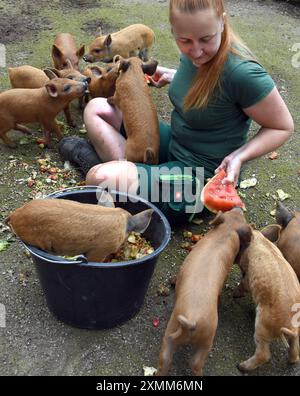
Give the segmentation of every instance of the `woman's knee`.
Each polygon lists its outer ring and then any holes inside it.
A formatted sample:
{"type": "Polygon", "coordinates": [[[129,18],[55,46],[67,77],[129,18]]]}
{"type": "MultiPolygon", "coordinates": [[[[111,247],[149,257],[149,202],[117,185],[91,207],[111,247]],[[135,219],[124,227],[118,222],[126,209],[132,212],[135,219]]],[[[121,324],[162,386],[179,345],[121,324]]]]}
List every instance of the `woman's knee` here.
{"type": "Polygon", "coordinates": [[[110,189],[128,193],[132,194],[136,194],[138,187],[139,183],[138,178],[138,171],[136,166],[134,163],[127,161],[111,161],[106,163],[94,166],[90,170],[86,176],[86,185],[95,185],[110,189]]]}
{"type": "Polygon", "coordinates": [[[102,120],[117,130],[119,130],[121,125],[122,119],[122,114],[120,110],[116,107],[112,106],[108,103],[106,98],[93,98],[87,105],[84,111],[83,117],[88,133],[93,130],[94,126],[102,120]]]}
{"type": "Polygon", "coordinates": [[[102,98],[98,97],[100,98],[95,98],[89,101],[84,110],[84,117],[85,121],[88,118],[95,116],[102,117],[102,115],[109,111],[109,105],[106,98],[102,98]]]}

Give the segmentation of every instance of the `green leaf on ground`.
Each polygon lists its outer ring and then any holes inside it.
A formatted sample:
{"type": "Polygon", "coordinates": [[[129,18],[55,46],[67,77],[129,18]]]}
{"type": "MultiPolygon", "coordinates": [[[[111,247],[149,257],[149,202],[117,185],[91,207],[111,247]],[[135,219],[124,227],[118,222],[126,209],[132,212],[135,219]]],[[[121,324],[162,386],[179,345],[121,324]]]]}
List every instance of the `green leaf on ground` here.
{"type": "Polygon", "coordinates": [[[7,250],[9,246],[9,242],[5,240],[0,240],[0,252],[7,250]]]}

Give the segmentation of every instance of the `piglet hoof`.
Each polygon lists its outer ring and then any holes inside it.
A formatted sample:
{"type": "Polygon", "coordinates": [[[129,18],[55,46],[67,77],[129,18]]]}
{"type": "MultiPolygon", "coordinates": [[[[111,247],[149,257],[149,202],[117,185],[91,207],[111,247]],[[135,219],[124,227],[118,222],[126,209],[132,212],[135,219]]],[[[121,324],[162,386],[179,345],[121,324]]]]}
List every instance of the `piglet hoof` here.
{"type": "Polygon", "coordinates": [[[54,146],[53,145],[51,142],[45,142],[45,147],[49,149],[53,149],[54,146]]]}
{"type": "Polygon", "coordinates": [[[242,363],[237,364],[237,366],[236,366],[239,371],[243,373],[245,373],[249,371],[247,367],[247,366],[246,362],[242,362],[242,363]]]}
{"type": "Polygon", "coordinates": [[[17,148],[17,144],[13,142],[9,143],[8,142],[7,146],[12,149],[16,149],[17,148]]]}
{"type": "Polygon", "coordinates": [[[76,122],[71,120],[71,121],[68,122],[68,125],[72,128],[77,128],[77,126],[76,122]]]}
{"type": "Polygon", "coordinates": [[[297,357],[293,358],[295,357],[289,357],[288,362],[290,365],[294,365],[299,363],[300,359],[298,355],[297,357]]]}

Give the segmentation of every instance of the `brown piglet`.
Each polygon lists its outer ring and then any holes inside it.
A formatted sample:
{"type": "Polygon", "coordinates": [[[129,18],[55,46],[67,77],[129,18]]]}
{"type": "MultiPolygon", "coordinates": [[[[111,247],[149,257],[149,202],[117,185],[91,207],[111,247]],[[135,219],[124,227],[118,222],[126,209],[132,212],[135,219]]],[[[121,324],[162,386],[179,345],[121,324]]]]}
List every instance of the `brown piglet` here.
{"type": "Polygon", "coordinates": [[[256,307],[255,332],[254,337],[256,345],[256,350],[253,356],[238,365],[239,369],[244,372],[253,370],[270,360],[271,356],[270,347],[271,340],[281,339],[289,350],[288,359],[290,363],[297,363],[299,360],[299,337],[300,325],[299,314],[297,318],[297,311],[300,307],[300,286],[295,273],[290,265],[285,259],[279,249],[260,232],[248,226],[238,230],[240,240],[241,250],[237,261],[243,273],[243,277],[241,282],[234,292],[234,297],[241,297],[249,290],[256,307]]]}
{"type": "Polygon", "coordinates": [[[117,106],[122,112],[124,124],[127,136],[125,151],[125,156],[128,161],[150,164],[157,164],[158,160],[160,140],[158,118],[156,108],[153,101],[150,90],[147,84],[144,73],[150,75],[154,74],[158,63],[155,61],[142,62],[139,58],[133,57],[128,59],[118,58],[120,74],[116,81],[116,90],[114,96],[107,98],[109,104],[117,106]]]}
{"type": "Polygon", "coordinates": [[[89,53],[82,58],[87,62],[95,62],[97,61],[110,62],[116,54],[124,58],[128,58],[134,56],[139,56],[142,60],[147,61],[149,50],[153,44],[155,39],[155,35],[152,29],[145,25],[141,24],[133,24],[117,32],[103,36],[101,28],[97,29],[95,40],[91,44],[89,48],[89,53]]]}
{"type": "Polygon", "coordinates": [[[83,57],[85,50],[84,45],[77,49],[74,37],[69,33],[59,33],[55,38],[54,43],[52,47],[52,57],[55,68],[59,70],[64,69],[68,69],[69,65],[67,61],[69,60],[74,68],[79,71],[79,60],[83,57]]]}
{"type": "Polygon", "coordinates": [[[95,66],[89,67],[84,70],[83,74],[91,79],[89,86],[89,93],[92,98],[99,97],[103,97],[107,98],[114,95],[116,86],[116,80],[119,76],[119,72],[118,65],[114,65],[106,67],[95,66]]]}
{"type": "Polygon", "coordinates": [[[106,207],[95,204],[85,204],[63,199],[45,199],[30,201],[10,214],[6,221],[13,232],[24,242],[53,254],[73,256],[83,254],[92,262],[102,262],[111,254],[117,252],[126,239],[129,232],[133,231],[143,233],[151,221],[153,210],[149,209],[134,215],[121,208],[106,207]]]}
{"type": "Polygon", "coordinates": [[[48,75],[53,78],[41,88],[29,89],[17,88],[0,93],[0,136],[6,145],[13,148],[17,145],[8,138],[7,133],[12,129],[20,130],[25,133],[31,133],[28,129],[21,124],[33,123],[37,122],[41,124],[44,130],[45,144],[51,148],[51,133],[55,133],[59,141],[63,136],[55,120],[56,115],[66,107],[71,101],[84,95],[87,89],[87,82],[81,82],[63,78],[58,78],[54,73],[48,75]]]}
{"type": "MultiPolygon", "coordinates": [[[[37,68],[27,65],[11,68],[8,69],[9,78],[11,83],[12,88],[39,88],[44,86],[51,79],[51,75],[48,77],[49,70],[54,73],[57,77],[62,78],[66,78],[77,81],[85,82],[90,83],[90,78],[80,73],[78,70],[74,69],[70,61],[67,60],[69,67],[68,69],[59,70],[54,68],[48,68],[43,71],[37,68]]],[[[73,127],[77,126],[71,116],[69,105],[64,108],[65,117],[67,122],[69,126],[73,127]]]]}
{"type": "Polygon", "coordinates": [[[276,220],[278,224],[273,224],[266,226],[263,230],[264,234],[267,234],[267,237],[274,242],[277,242],[277,246],[280,250],[285,258],[290,264],[294,270],[300,283],[300,212],[292,212],[287,209],[281,202],[278,202],[276,210],[276,220]]]}
{"type": "Polygon", "coordinates": [[[192,344],[196,349],[192,362],[192,371],[194,375],[202,375],[204,364],[212,347],[218,323],[218,302],[225,281],[239,252],[240,246],[239,237],[236,230],[247,224],[241,208],[235,208],[223,214],[219,212],[211,224],[214,228],[207,233],[193,248],[184,261],[176,280],[176,298],[175,305],[166,329],[161,348],[157,375],[162,376],[167,374],[172,361],[174,351],[181,345],[192,344]]]}

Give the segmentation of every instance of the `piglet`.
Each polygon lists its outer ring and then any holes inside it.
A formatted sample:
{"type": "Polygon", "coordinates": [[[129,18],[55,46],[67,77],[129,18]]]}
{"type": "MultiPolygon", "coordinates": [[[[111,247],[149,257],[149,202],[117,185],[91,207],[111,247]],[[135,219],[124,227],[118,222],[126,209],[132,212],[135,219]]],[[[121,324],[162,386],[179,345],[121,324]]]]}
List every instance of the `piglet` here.
{"type": "Polygon", "coordinates": [[[289,350],[288,359],[290,363],[297,363],[299,360],[299,342],[300,324],[298,315],[296,313],[300,305],[300,286],[294,271],[290,265],[285,259],[278,248],[270,241],[260,231],[254,230],[249,226],[237,230],[240,240],[241,246],[239,256],[237,260],[242,271],[243,277],[241,282],[234,292],[234,297],[241,297],[249,290],[256,307],[255,332],[254,337],[256,345],[255,354],[245,361],[241,362],[237,367],[242,371],[250,371],[255,369],[271,359],[270,345],[271,341],[278,339],[282,339],[289,350]]]}
{"type": "Polygon", "coordinates": [[[89,47],[89,53],[85,55],[83,59],[87,62],[94,62],[99,61],[106,62],[110,62],[115,55],[120,55],[125,58],[128,58],[134,56],[138,56],[146,62],[148,59],[149,50],[155,41],[155,35],[152,29],[145,25],[141,24],[133,24],[119,31],[104,36],[101,28],[97,28],[96,37],[89,47]]]}
{"type": "Polygon", "coordinates": [[[31,133],[28,129],[20,124],[37,122],[41,124],[44,130],[45,140],[45,144],[51,148],[51,139],[50,132],[54,132],[59,140],[62,138],[62,134],[55,120],[56,115],[66,107],[71,101],[84,95],[87,89],[87,82],[81,82],[63,78],[59,78],[53,73],[48,73],[53,78],[41,88],[31,89],[13,89],[0,93],[0,136],[4,142],[10,147],[16,147],[16,144],[8,138],[7,133],[12,129],[20,130],[25,133],[31,133]]]}
{"type": "Polygon", "coordinates": [[[79,60],[83,57],[85,50],[84,45],[77,49],[74,37],[68,33],[59,33],[55,38],[54,43],[52,47],[52,58],[54,63],[54,67],[59,70],[64,69],[68,69],[69,65],[67,61],[69,60],[74,68],[79,71],[79,60]]]}
{"type": "Polygon", "coordinates": [[[267,226],[262,230],[264,234],[266,234],[268,238],[274,242],[277,242],[277,246],[280,250],[285,258],[290,264],[294,270],[300,282],[300,212],[296,212],[292,213],[280,202],[278,202],[276,212],[276,220],[278,224],[272,224],[267,226]]]}
{"type": "Polygon", "coordinates": [[[118,65],[111,66],[103,67],[98,66],[94,66],[86,68],[83,72],[83,74],[91,79],[89,86],[89,93],[92,98],[99,97],[103,97],[107,98],[113,96],[115,92],[116,85],[116,81],[119,75],[118,65]]]}
{"type": "MultiPolygon", "coordinates": [[[[11,68],[8,69],[8,72],[12,88],[39,88],[44,86],[51,78],[53,72],[57,77],[62,78],[66,78],[77,81],[85,82],[90,83],[90,78],[82,74],[72,66],[71,62],[67,59],[68,68],[60,70],[53,68],[48,68],[43,71],[37,68],[27,65],[11,68]]],[[[77,126],[71,116],[69,105],[67,105],[64,109],[66,120],[69,126],[73,127],[77,126]]]]}
{"type": "Polygon", "coordinates": [[[157,375],[161,376],[167,375],[175,349],[184,344],[191,344],[196,350],[192,362],[192,370],[194,375],[202,375],[203,368],[208,355],[212,347],[218,323],[218,302],[225,281],[239,252],[240,247],[239,238],[236,230],[245,225],[246,221],[240,208],[235,208],[223,214],[220,211],[211,224],[214,228],[205,235],[193,248],[184,261],[176,281],[176,302],[165,332],[160,353],[157,375]]]}
{"type": "Polygon", "coordinates": [[[149,209],[133,215],[121,208],[107,207],[91,204],[85,204],[63,199],[46,199],[30,201],[10,214],[6,221],[13,232],[24,242],[54,254],[72,256],[84,254],[90,262],[103,262],[107,256],[117,252],[126,239],[129,232],[133,231],[141,233],[145,231],[151,220],[153,210],[149,209]]]}
{"type": "Polygon", "coordinates": [[[127,59],[120,58],[117,60],[119,63],[119,68],[120,74],[116,81],[116,90],[114,96],[107,98],[109,104],[117,106],[122,112],[124,124],[127,136],[125,151],[125,156],[128,161],[150,164],[157,164],[158,160],[160,140],[158,118],[156,109],[148,86],[144,74],[154,75],[157,65],[157,61],[151,61],[144,63],[138,58],[134,57],[127,59]]]}

